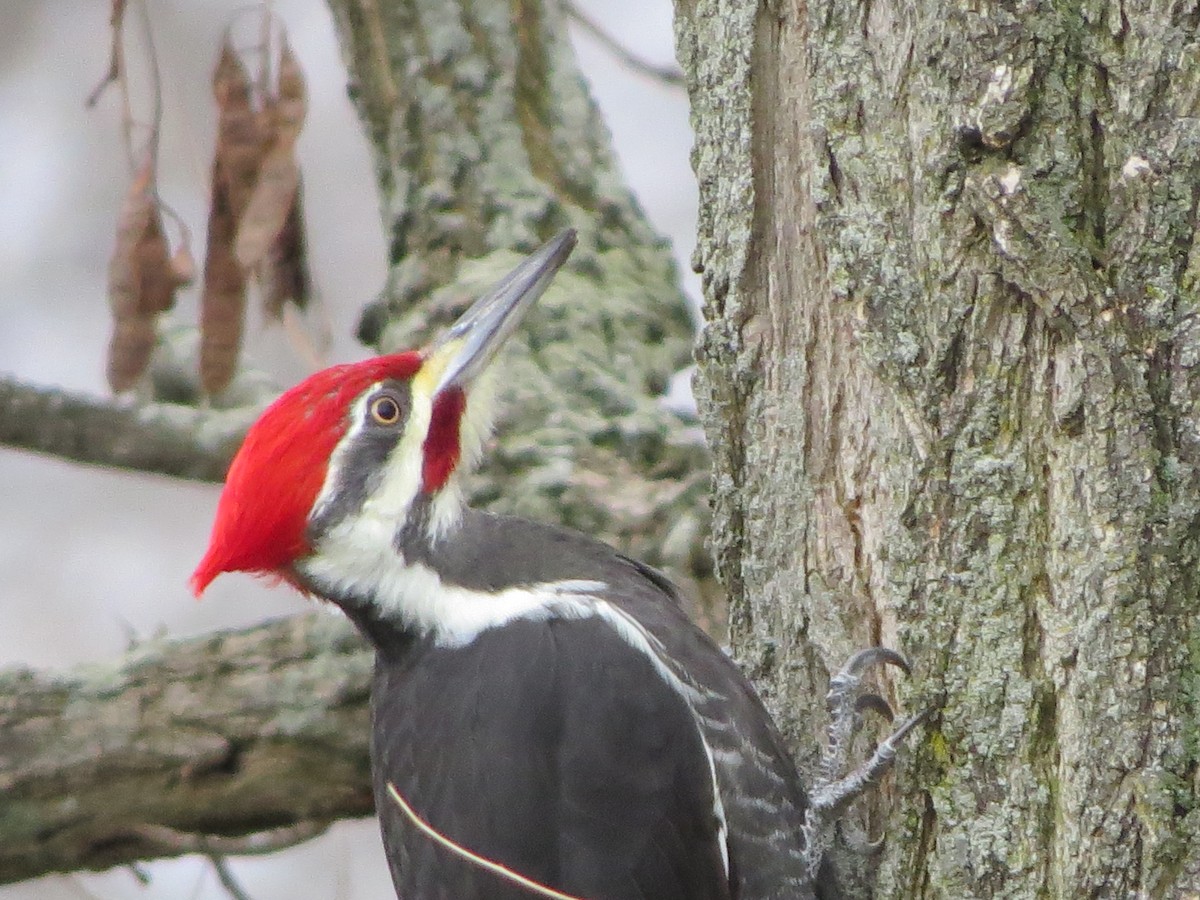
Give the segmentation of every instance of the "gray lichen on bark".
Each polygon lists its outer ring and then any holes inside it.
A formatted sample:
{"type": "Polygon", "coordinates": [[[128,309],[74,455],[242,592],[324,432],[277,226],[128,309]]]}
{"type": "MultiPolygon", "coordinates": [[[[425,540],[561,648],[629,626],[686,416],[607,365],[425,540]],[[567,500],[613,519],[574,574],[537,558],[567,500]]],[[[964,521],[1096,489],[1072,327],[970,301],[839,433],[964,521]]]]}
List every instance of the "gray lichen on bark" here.
{"type": "Polygon", "coordinates": [[[0,675],[0,884],[54,871],[104,867],[186,851],[158,836],[163,824],[184,835],[241,835],[282,826],[325,825],[337,818],[370,814],[367,693],[373,657],[343,619],[306,615],[265,626],[184,642],[155,641],[139,646],[119,661],[57,675],[14,670],[0,675]]]}
{"type": "Polygon", "coordinates": [[[1196,21],[1190,11],[1140,4],[810,4],[801,8],[709,1],[679,6],[681,57],[693,95],[703,214],[699,261],[705,269],[704,414],[716,462],[714,525],[720,570],[733,590],[735,646],[760,677],[805,758],[829,661],[852,645],[882,640],[908,653],[918,665],[920,693],[945,699],[914,766],[903,769],[878,887],[883,896],[1175,896],[1198,889],[1195,846],[1200,845],[1197,613],[1198,448],[1195,214],[1200,171],[1196,21]]]}
{"type": "Polygon", "coordinates": [[[690,425],[658,403],[671,375],[689,363],[693,328],[666,245],[652,233],[616,168],[605,127],[575,67],[561,11],[555,3],[445,3],[420,0],[384,4],[366,0],[332,1],[353,83],[351,88],[374,145],[391,266],[386,290],[364,315],[360,333],[385,350],[422,342],[516,260],[513,251],[527,251],[561,227],[575,227],[581,239],[570,263],[498,365],[499,440],[486,456],[473,502],[542,520],[559,521],[612,541],[655,564],[712,600],[704,502],[706,454],[690,425]]]}

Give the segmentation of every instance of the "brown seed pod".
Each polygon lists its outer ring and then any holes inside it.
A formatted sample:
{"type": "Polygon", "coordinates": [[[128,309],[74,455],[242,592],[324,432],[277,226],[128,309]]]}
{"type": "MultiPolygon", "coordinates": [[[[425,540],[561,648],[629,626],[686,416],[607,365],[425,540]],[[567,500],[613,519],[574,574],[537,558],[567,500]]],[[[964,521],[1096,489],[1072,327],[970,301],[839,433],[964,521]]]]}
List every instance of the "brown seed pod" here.
{"type": "Polygon", "coordinates": [[[227,34],[213,77],[213,88],[218,110],[218,130],[214,169],[214,181],[223,181],[228,202],[235,219],[240,218],[252,192],[263,153],[262,127],[251,101],[251,81],[239,57],[231,44],[227,34]]]}
{"type": "Polygon", "coordinates": [[[307,111],[307,98],[306,85],[302,69],[293,53],[285,36],[282,43],[278,69],[278,80],[275,101],[272,105],[275,123],[275,141],[288,140],[294,142],[300,134],[307,111]]]}
{"type": "Polygon", "coordinates": [[[259,171],[254,190],[239,221],[236,243],[236,256],[243,268],[250,271],[265,258],[269,247],[283,228],[289,212],[293,208],[299,181],[299,172],[295,161],[292,142],[282,142],[275,145],[267,155],[259,171]]]}
{"type": "Polygon", "coordinates": [[[284,304],[290,301],[299,309],[306,308],[311,296],[311,277],[309,273],[302,207],[303,187],[298,185],[290,209],[282,227],[275,237],[259,270],[263,286],[263,298],[265,315],[277,320],[282,318],[284,304]]]}
{"type": "Polygon", "coordinates": [[[148,366],[156,341],[156,331],[154,317],[134,315],[121,319],[115,320],[109,348],[107,363],[107,378],[110,388],[116,393],[131,389],[137,384],[148,366]]]}
{"type": "Polygon", "coordinates": [[[151,315],[168,310],[174,305],[174,296],[178,283],[172,270],[170,252],[163,229],[161,215],[156,204],[152,203],[147,222],[136,249],[136,260],[140,279],[139,308],[144,315],[151,315]]]}
{"type": "Polygon", "coordinates": [[[241,345],[245,307],[245,277],[232,248],[236,232],[236,221],[224,186],[220,179],[214,178],[212,199],[208,227],[208,239],[201,304],[200,341],[200,373],[202,386],[208,395],[220,393],[230,382],[236,369],[241,345]]]}
{"type": "Polygon", "coordinates": [[[270,248],[282,231],[294,205],[299,181],[299,171],[295,156],[295,144],[303,124],[306,108],[306,89],[302,71],[285,37],[279,61],[276,94],[266,100],[260,118],[263,126],[259,131],[270,141],[259,168],[253,192],[240,219],[236,247],[238,259],[246,270],[254,269],[263,262],[270,248]]]}
{"type": "Polygon", "coordinates": [[[108,382],[113,392],[121,392],[134,386],[146,367],[153,344],[153,321],[138,321],[147,317],[142,308],[143,282],[140,266],[139,251],[154,211],[150,190],[153,174],[152,162],[148,159],[136,171],[118,215],[115,247],[108,266],[108,297],[113,319],[113,328],[107,363],[108,382]],[[146,340],[147,326],[150,336],[148,345],[146,340]]]}

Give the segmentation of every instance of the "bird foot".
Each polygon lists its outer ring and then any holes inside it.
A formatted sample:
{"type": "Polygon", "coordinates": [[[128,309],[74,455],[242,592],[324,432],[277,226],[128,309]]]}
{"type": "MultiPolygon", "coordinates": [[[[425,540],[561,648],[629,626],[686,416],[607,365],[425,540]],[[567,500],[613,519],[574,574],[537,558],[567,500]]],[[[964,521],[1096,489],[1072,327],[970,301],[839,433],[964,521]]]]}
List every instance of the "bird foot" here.
{"type": "MultiPolygon", "coordinates": [[[[879,694],[858,692],[863,675],[874,666],[882,664],[894,666],[911,675],[910,665],[898,652],[883,647],[873,647],[856,652],[830,681],[826,701],[830,716],[827,744],[823,753],[818,776],[812,790],[804,828],[806,840],[805,850],[811,875],[815,878],[821,862],[833,839],[835,821],[853,801],[878,784],[892,766],[900,744],[911,731],[928,718],[933,710],[927,709],[906,719],[879,745],[867,762],[846,774],[848,758],[855,736],[861,728],[863,711],[876,711],[890,722],[894,721],[893,709],[879,694]]],[[[881,839],[876,842],[864,842],[866,852],[878,852],[882,845],[881,839]]]]}

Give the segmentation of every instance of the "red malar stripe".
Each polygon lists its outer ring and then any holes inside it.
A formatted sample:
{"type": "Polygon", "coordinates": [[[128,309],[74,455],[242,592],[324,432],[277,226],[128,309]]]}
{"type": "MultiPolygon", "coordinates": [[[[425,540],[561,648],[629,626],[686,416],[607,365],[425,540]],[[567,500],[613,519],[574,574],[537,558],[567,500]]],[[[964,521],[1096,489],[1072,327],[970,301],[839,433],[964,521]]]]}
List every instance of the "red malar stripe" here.
{"type": "Polygon", "coordinates": [[[442,391],[434,400],[429,428],[423,447],[422,491],[432,493],[442,488],[460,460],[460,425],[466,402],[465,394],[458,387],[451,387],[442,391]]]}

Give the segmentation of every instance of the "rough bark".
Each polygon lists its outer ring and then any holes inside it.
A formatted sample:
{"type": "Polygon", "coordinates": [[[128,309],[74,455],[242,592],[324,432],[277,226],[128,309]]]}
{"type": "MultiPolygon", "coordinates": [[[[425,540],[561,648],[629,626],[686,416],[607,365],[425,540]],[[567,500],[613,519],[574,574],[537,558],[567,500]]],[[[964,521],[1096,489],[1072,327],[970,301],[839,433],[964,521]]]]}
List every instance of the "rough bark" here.
{"type": "Polygon", "coordinates": [[[345,621],[330,615],[310,615],[184,642],[156,641],[140,646],[119,662],[61,675],[12,670],[0,676],[0,884],[54,871],[103,868],[140,859],[207,850],[253,851],[254,843],[219,842],[218,838],[284,828],[293,841],[308,836],[338,818],[371,814],[367,700],[373,656],[345,621]]]}
{"type": "MultiPolygon", "coordinates": [[[[535,243],[568,224],[580,231],[576,253],[499,366],[499,439],[475,485],[474,502],[586,530],[666,569],[691,588],[711,597],[705,496],[707,457],[692,427],[657,402],[670,375],[689,361],[691,323],[666,246],[653,235],[617,173],[602,125],[574,66],[558,4],[491,0],[332,0],[356,98],[374,148],[392,264],[388,289],[363,315],[362,337],[384,349],[421,342],[535,243]]],[[[264,828],[365,812],[354,784],[366,791],[363,654],[311,640],[299,624],[286,672],[276,669],[276,631],[141,648],[111,676],[0,675],[0,788],[0,881],[181,851],[180,834],[237,835],[264,828]],[[194,685],[177,671],[186,663],[211,675],[194,685]],[[233,716],[229,732],[207,714],[233,716]],[[88,738],[88,722],[103,726],[102,739],[88,738]]],[[[84,433],[68,432],[35,448],[60,454],[84,433]]]]}
{"type": "Polygon", "coordinates": [[[906,706],[939,698],[940,714],[906,755],[885,813],[889,835],[876,890],[885,897],[1183,896],[1200,890],[1198,586],[1200,492],[1194,235],[1200,166],[1197,12],[1180,4],[888,2],[760,4],[730,0],[679,0],[678,38],[693,103],[702,212],[698,258],[707,291],[700,400],[715,459],[714,533],[719,572],[731,592],[734,647],[758,676],[803,758],[812,759],[828,669],[853,647],[882,641],[914,659],[918,679],[893,686],[906,706]]]}

